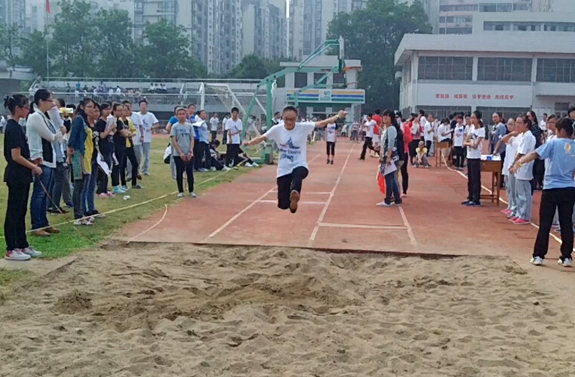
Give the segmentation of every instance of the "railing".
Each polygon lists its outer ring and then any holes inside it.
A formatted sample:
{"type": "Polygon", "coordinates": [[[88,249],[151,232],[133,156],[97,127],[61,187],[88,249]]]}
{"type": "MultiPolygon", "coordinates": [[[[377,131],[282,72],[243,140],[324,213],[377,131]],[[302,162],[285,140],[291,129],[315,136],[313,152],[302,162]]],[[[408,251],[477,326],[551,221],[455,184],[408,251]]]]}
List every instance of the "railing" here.
{"type": "Polygon", "coordinates": [[[222,78],[201,78],[193,79],[171,78],[166,78],[162,79],[158,78],[109,78],[87,77],[80,78],[78,77],[50,77],[48,82],[55,82],[59,81],[64,82],[73,82],[74,84],[78,82],[82,83],[87,82],[102,82],[107,83],[114,82],[159,83],[165,84],[170,83],[174,84],[179,83],[234,83],[257,84],[262,80],[256,79],[244,79],[222,78]]]}

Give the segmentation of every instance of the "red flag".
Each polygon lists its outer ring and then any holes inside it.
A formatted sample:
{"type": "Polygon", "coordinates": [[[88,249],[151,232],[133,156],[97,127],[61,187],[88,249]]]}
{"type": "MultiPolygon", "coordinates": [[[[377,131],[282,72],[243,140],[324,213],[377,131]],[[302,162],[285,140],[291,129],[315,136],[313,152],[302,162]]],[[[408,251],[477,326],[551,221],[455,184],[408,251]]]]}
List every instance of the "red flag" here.
{"type": "Polygon", "coordinates": [[[379,167],[378,168],[376,178],[380,192],[385,196],[386,194],[385,179],[381,173],[379,167]]]}
{"type": "Polygon", "coordinates": [[[49,0],[46,0],[45,4],[46,12],[46,13],[50,14],[51,13],[50,2],[49,0]]]}

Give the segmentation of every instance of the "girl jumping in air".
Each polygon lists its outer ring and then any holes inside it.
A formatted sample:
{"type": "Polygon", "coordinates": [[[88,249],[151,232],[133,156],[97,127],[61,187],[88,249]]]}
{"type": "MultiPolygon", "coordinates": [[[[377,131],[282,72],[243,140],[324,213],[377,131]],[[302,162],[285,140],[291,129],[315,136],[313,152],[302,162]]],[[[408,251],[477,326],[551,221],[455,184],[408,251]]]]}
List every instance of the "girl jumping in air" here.
{"type": "Polygon", "coordinates": [[[263,135],[255,138],[250,141],[245,141],[244,145],[251,146],[269,140],[274,140],[279,146],[280,152],[277,175],[278,197],[278,207],[283,210],[289,209],[293,214],[297,211],[301,193],[302,184],[309,172],[307,162],[307,137],[313,132],[315,128],[325,128],[329,123],[334,123],[339,119],[344,119],[347,114],[345,111],[339,111],[338,115],[334,116],[322,121],[316,122],[297,122],[298,114],[298,109],[292,106],[287,106],[283,111],[283,122],[274,126],[263,135]]]}

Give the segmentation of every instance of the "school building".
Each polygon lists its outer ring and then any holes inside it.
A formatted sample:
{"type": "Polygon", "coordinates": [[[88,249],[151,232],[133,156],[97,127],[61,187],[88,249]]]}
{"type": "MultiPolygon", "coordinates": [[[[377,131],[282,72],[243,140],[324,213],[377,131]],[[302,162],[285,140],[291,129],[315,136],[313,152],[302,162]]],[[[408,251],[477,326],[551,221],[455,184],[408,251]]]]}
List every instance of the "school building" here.
{"type": "Polygon", "coordinates": [[[404,36],[395,54],[395,64],[401,69],[396,78],[400,79],[400,108],[404,114],[422,109],[439,117],[445,117],[455,112],[469,113],[477,109],[485,115],[498,111],[507,117],[534,110],[540,119],[543,113],[565,115],[569,106],[575,106],[575,39],[571,33],[559,32],[511,32],[485,31],[480,33],[468,35],[431,35],[409,34],[404,36]]]}

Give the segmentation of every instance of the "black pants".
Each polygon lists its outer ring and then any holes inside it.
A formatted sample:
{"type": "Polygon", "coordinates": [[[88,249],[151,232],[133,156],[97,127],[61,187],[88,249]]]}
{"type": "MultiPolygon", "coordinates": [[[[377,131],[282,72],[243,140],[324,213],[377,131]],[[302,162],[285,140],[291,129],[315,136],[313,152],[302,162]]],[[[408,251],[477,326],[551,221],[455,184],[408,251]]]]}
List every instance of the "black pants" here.
{"type": "Polygon", "coordinates": [[[114,154],[118,163],[118,164],[113,166],[111,174],[112,186],[116,187],[120,185],[120,179],[123,174],[123,180],[121,181],[125,182],[125,169],[121,169],[122,164],[126,150],[125,148],[119,148],[114,150],[114,154]]]}
{"type": "Polygon", "coordinates": [[[326,152],[327,156],[334,156],[335,154],[335,142],[328,142],[330,141],[326,142],[326,152]]]}
{"type": "Polygon", "coordinates": [[[364,160],[366,155],[367,149],[374,150],[373,146],[372,139],[371,137],[365,137],[365,140],[363,145],[362,150],[360,157],[360,159],[364,160]]]}
{"type": "Polygon", "coordinates": [[[481,159],[468,159],[468,192],[469,194],[468,199],[473,202],[478,203],[480,202],[481,184],[481,159]]]}
{"type": "Polygon", "coordinates": [[[532,181],[532,191],[538,189],[542,189],[543,187],[543,183],[545,172],[545,168],[544,161],[539,159],[534,160],[533,169],[533,175],[534,177],[532,181]]]}
{"type": "Polygon", "coordinates": [[[90,178],[90,174],[84,174],[82,178],[74,180],[74,186],[72,196],[73,205],[74,209],[74,218],[79,219],[85,217],[82,209],[82,199],[84,190],[86,190],[88,185],[88,181],[90,178]]]}
{"type": "Polygon", "coordinates": [[[455,148],[454,146],[454,153],[455,167],[457,168],[461,168],[463,167],[464,159],[464,147],[460,147],[456,146],[455,148]]]}
{"type": "MultiPolygon", "coordinates": [[[[98,169],[98,173],[97,194],[107,193],[108,191],[108,176],[102,169],[98,169]]],[[[111,170],[112,170],[112,154],[110,153],[105,153],[107,154],[102,154],[103,159],[111,170]]]]}
{"type": "Polygon", "coordinates": [[[404,153],[404,162],[400,170],[402,178],[402,190],[404,195],[407,194],[409,180],[408,169],[408,163],[409,157],[408,153],[404,153]]]}
{"type": "Polygon", "coordinates": [[[211,140],[213,141],[217,139],[217,131],[211,131],[211,140]]]}
{"type": "Polygon", "coordinates": [[[194,191],[194,158],[192,161],[186,162],[178,156],[173,157],[176,167],[176,179],[179,193],[184,193],[183,177],[185,171],[187,178],[188,188],[190,193],[194,191]]]}
{"type": "Polygon", "coordinates": [[[574,245],[573,236],[573,228],[572,219],[573,209],[575,202],[575,188],[564,188],[560,189],[555,189],[543,190],[541,199],[540,210],[540,224],[534,248],[533,256],[544,258],[548,251],[549,241],[549,236],[555,211],[558,210],[559,220],[561,231],[561,260],[572,257],[573,245],[574,245]]]}
{"type": "Polygon", "coordinates": [[[238,144],[227,144],[226,157],[226,165],[230,167],[234,166],[239,162],[239,158],[238,158],[240,151],[240,145],[238,144]]]}
{"type": "Polygon", "coordinates": [[[199,140],[195,140],[194,143],[193,151],[194,157],[194,170],[198,170],[203,167],[202,166],[202,162],[204,157],[204,150],[202,144],[199,140]]]}
{"type": "Polygon", "coordinates": [[[209,143],[204,142],[200,142],[201,146],[202,152],[204,159],[203,167],[208,170],[210,170],[211,166],[211,156],[209,143]]]}
{"type": "Polygon", "coordinates": [[[416,150],[418,146],[420,140],[416,139],[415,139],[409,144],[410,154],[410,160],[411,164],[414,164],[414,157],[415,159],[417,155],[416,150]]]}
{"type": "Polygon", "coordinates": [[[427,157],[430,157],[431,148],[432,144],[432,141],[428,141],[430,140],[426,141],[425,140],[425,145],[427,149],[427,157]]]}
{"type": "Polygon", "coordinates": [[[8,196],[6,214],[4,226],[4,234],[8,251],[12,251],[16,249],[24,249],[29,247],[26,234],[26,225],[25,220],[27,211],[30,188],[30,184],[8,184],[8,196]]]}
{"type": "Polygon", "coordinates": [[[129,158],[131,165],[131,185],[136,187],[137,183],[138,167],[138,162],[133,148],[126,148],[120,168],[121,170],[120,174],[121,180],[122,185],[126,186],[126,174],[127,162],[129,158]]]}
{"type": "Polygon", "coordinates": [[[504,187],[504,181],[502,172],[505,161],[506,156],[506,152],[505,151],[500,154],[501,162],[500,180],[502,182],[498,182],[498,183],[501,189],[502,188],[504,187]]]}
{"type": "Polygon", "coordinates": [[[302,186],[303,180],[307,177],[309,172],[307,168],[303,167],[298,167],[293,170],[291,174],[285,175],[277,178],[278,196],[278,208],[285,210],[290,208],[290,195],[293,190],[298,191],[296,192],[301,193],[302,186]]]}

